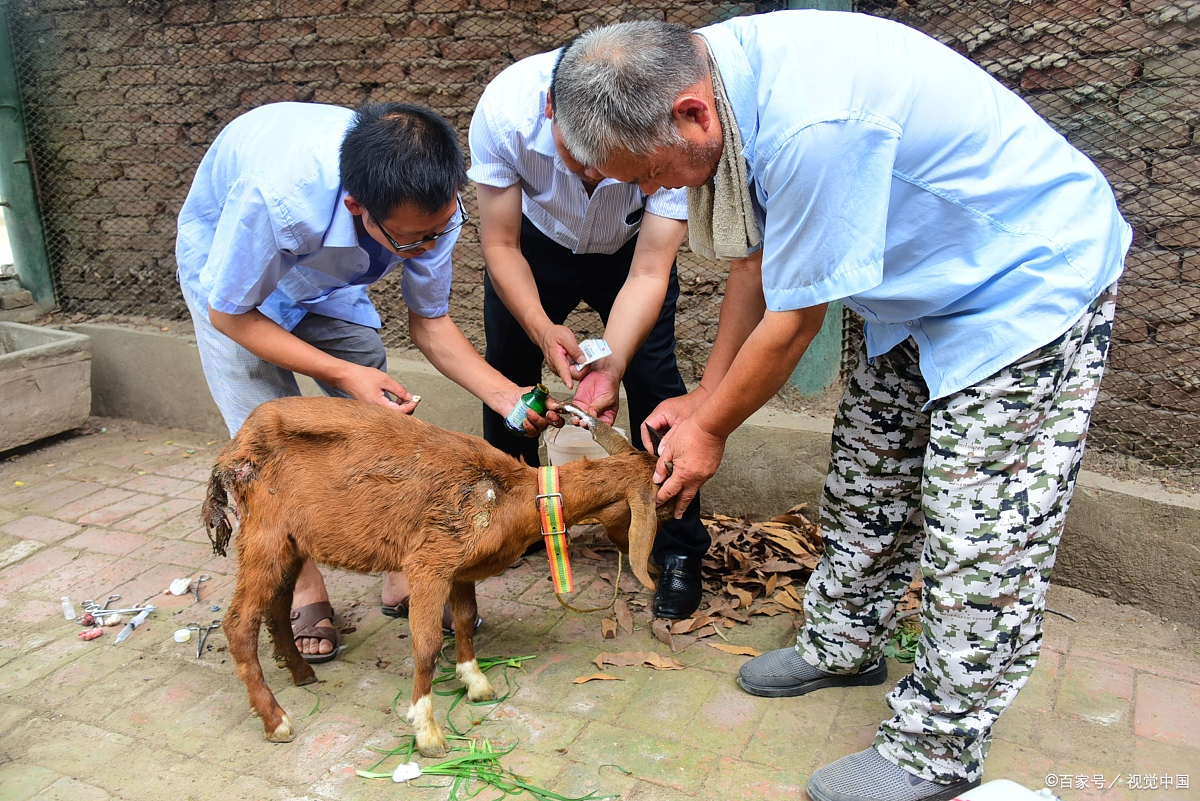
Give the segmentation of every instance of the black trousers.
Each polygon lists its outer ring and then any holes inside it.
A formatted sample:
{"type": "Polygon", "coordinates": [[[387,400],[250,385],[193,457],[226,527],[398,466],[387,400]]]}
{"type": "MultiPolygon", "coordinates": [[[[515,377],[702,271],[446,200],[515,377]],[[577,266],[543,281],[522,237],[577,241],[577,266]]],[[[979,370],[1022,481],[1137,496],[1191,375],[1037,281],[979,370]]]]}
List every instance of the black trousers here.
{"type": "MultiPolygon", "coordinates": [[[[527,218],[522,218],[521,249],[530,266],[544,309],[551,321],[560,325],[582,301],[596,311],[606,325],[615,299],[627,279],[637,240],[636,236],[614,254],[574,254],[540,232],[527,218]]],[[[655,326],[630,363],[623,380],[631,426],[630,438],[638,449],[643,449],[639,434],[642,423],[661,401],[687,393],[675,358],[675,313],[679,290],[677,272],[673,264],[667,295],[655,326]]],[[[498,296],[489,277],[485,274],[484,318],[487,362],[517,385],[527,386],[541,381],[544,358],[540,346],[532,341],[498,296]]],[[[670,553],[703,556],[711,540],[700,520],[699,496],[695,497],[681,520],[668,520],[660,530],[654,549],[655,558],[670,553]]],[[[537,440],[517,435],[506,429],[503,417],[483,406],[483,436],[492,445],[535,466],[540,465],[537,440]]]]}

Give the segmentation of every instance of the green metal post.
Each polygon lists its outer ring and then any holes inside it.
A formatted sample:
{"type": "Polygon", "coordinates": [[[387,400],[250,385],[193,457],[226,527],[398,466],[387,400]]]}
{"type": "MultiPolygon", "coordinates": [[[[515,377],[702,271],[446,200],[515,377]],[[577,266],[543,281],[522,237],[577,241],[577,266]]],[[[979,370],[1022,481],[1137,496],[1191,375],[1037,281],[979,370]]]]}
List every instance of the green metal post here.
{"type": "Polygon", "coordinates": [[[789,381],[800,394],[807,396],[820,396],[837,381],[841,367],[843,336],[843,307],[838,301],[829,303],[823,326],[808,348],[790,377],[789,381]]]}
{"type": "MultiPolygon", "coordinates": [[[[843,308],[839,302],[830,302],[823,326],[800,361],[789,381],[803,396],[820,396],[837,381],[841,365],[843,338],[843,308]]],[[[789,0],[787,7],[791,9],[812,9],[838,11],[853,11],[853,0],[789,0]]]]}
{"type": "Polygon", "coordinates": [[[23,121],[22,107],[16,75],[6,3],[0,2],[0,196],[18,277],[22,285],[33,295],[35,303],[43,310],[48,310],[55,305],[52,281],[23,121]]]}

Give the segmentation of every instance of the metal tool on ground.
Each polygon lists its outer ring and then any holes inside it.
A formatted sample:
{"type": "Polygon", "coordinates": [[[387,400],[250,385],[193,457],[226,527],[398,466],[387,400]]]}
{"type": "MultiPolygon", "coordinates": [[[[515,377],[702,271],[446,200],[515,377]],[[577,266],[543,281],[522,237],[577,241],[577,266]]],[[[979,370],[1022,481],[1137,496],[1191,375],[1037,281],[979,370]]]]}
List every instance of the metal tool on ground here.
{"type": "Polygon", "coordinates": [[[100,605],[96,602],[92,600],[83,600],[83,606],[85,610],[94,614],[97,611],[103,611],[107,610],[112,602],[120,600],[122,596],[118,594],[114,594],[107,597],[103,605],[100,605]]]}
{"type": "Polygon", "coordinates": [[[200,602],[199,589],[201,583],[207,581],[211,578],[209,574],[202,574],[196,578],[191,585],[190,589],[196,602],[200,602]]]}
{"type": "Polygon", "coordinates": [[[152,611],[157,607],[151,605],[122,609],[106,609],[98,608],[94,610],[87,610],[94,618],[99,619],[115,615],[124,614],[138,614],[148,609],[152,611]]]}
{"type": "Polygon", "coordinates": [[[144,622],[151,611],[154,611],[155,607],[151,606],[145,608],[126,625],[117,636],[115,642],[118,643],[122,642],[131,635],[134,630],[144,622]]]}
{"type": "Polygon", "coordinates": [[[209,633],[214,629],[219,629],[222,623],[222,619],[213,619],[209,625],[205,627],[198,623],[190,623],[185,628],[195,633],[197,641],[196,653],[196,657],[200,658],[209,633]]]}

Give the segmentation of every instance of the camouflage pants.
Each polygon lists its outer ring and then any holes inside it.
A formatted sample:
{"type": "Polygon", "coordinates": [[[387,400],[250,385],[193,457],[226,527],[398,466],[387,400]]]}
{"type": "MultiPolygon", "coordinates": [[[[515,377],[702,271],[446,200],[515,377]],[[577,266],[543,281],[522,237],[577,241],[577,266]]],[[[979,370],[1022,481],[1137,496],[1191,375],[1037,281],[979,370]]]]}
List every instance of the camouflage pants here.
{"type": "Polygon", "coordinates": [[[889,760],[928,780],[945,783],[980,777],[992,726],[1028,679],[1039,653],[1046,593],[1108,351],[1115,301],[1115,283],[1058,339],[973,386],[930,404],[912,339],[872,361],[862,359],[841,402],[835,422],[830,468],[821,506],[826,552],[809,582],[804,601],[807,622],[797,639],[797,650],[809,663],[831,672],[853,672],[879,658],[896,625],[895,608],[919,567],[924,583],[920,620],[923,630],[912,672],[886,697],[895,714],[881,725],[874,746],[889,760]]]}

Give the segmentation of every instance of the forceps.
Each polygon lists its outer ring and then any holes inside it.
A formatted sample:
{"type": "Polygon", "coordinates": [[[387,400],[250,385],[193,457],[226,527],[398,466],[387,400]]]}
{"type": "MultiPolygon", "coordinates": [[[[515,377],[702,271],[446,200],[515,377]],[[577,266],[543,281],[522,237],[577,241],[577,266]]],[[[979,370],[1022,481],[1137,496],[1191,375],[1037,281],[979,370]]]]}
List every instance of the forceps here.
{"type": "Polygon", "coordinates": [[[197,577],[191,585],[190,589],[195,599],[195,603],[200,601],[199,592],[200,583],[207,581],[211,578],[209,574],[202,574],[197,577]]]}
{"type": "Polygon", "coordinates": [[[187,629],[193,631],[197,639],[196,657],[200,658],[209,633],[214,629],[220,628],[222,623],[222,619],[215,619],[207,626],[203,626],[198,623],[191,623],[186,626],[187,629]]]}

